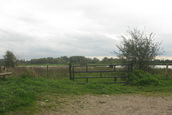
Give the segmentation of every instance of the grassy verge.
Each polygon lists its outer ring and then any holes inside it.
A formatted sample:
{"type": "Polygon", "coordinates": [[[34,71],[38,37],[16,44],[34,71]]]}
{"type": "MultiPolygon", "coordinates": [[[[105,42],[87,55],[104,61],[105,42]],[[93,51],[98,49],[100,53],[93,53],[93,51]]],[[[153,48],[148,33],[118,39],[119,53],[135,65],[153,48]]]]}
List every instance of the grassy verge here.
{"type": "MultiPolygon", "coordinates": [[[[74,82],[70,81],[68,77],[64,77],[56,79],[42,78],[37,78],[25,77],[22,76],[18,77],[11,77],[4,79],[0,78],[0,114],[11,113],[15,111],[19,112],[20,111],[29,111],[29,115],[30,114],[35,111],[41,109],[36,105],[38,101],[41,102],[46,102],[55,101],[55,102],[60,104],[62,102],[57,98],[69,95],[73,95],[94,94],[141,94],[150,93],[154,94],[155,93],[162,93],[166,95],[171,95],[172,93],[172,79],[171,77],[167,79],[163,79],[163,84],[157,85],[152,85],[144,86],[138,85],[136,86],[120,84],[112,84],[113,80],[109,79],[96,79],[90,80],[89,84],[81,85],[75,83],[77,82],[74,82]],[[52,99],[55,95],[56,99],[52,99]]],[[[55,105],[50,104],[47,108],[50,108],[55,105]]]]}

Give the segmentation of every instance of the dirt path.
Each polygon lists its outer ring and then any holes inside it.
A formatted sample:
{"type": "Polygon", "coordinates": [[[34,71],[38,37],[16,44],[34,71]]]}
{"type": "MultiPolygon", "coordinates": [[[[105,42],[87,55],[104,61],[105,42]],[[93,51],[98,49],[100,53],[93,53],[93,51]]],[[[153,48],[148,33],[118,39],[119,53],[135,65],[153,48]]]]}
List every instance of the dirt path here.
{"type": "Polygon", "coordinates": [[[69,98],[70,97],[63,99],[67,101],[60,106],[63,108],[59,109],[60,105],[54,109],[50,111],[46,111],[44,110],[41,112],[36,114],[41,115],[172,115],[172,96],[164,97],[149,97],[137,95],[82,95],[84,96],[80,96],[69,98]]]}

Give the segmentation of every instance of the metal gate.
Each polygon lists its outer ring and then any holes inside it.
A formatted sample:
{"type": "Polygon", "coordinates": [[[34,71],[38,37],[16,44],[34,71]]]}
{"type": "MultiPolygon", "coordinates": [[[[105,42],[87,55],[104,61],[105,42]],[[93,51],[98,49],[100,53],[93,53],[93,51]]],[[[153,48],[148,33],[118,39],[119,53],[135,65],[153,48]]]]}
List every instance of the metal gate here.
{"type": "Polygon", "coordinates": [[[88,79],[93,78],[114,78],[114,83],[124,83],[122,82],[117,82],[117,78],[125,78],[129,77],[129,72],[132,72],[133,70],[133,65],[131,64],[126,64],[110,65],[72,65],[70,62],[69,64],[69,74],[70,80],[75,81],[75,79],[85,79],[86,81],[86,83],[88,83],[88,79]],[[117,72],[119,73],[120,71],[120,75],[115,75],[105,76],[101,74],[106,73],[108,72],[112,72],[113,73],[117,72]],[[100,74],[96,76],[88,75],[84,76],[80,75],[76,75],[81,73],[86,73],[84,74],[94,73],[98,73],[100,74]]]}

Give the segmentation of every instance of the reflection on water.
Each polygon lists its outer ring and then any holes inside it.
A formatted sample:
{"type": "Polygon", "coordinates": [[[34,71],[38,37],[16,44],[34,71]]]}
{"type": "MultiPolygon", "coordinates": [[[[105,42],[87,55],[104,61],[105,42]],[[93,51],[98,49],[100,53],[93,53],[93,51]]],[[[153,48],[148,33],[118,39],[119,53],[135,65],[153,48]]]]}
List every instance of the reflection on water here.
{"type": "MultiPolygon", "coordinates": [[[[162,68],[160,69],[166,68],[166,65],[156,65],[155,68],[162,68]]],[[[48,67],[46,66],[34,66],[31,65],[27,66],[17,66],[20,67],[48,67]]],[[[63,65],[65,66],[62,65],[60,66],[47,66],[50,67],[69,67],[67,65],[63,65]]],[[[168,65],[168,68],[171,69],[172,69],[172,65],[168,65]]],[[[119,65],[115,67],[120,68],[122,67],[119,65]]],[[[108,65],[107,67],[109,67],[108,65]]]]}
{"type": "MultiPolygon", "coordinates": [[[[166,68],[166,65],[156,65],[155,68],[166,68]]],[[[171,69],[172,69],[172,65],[168,65],[168,68],[171,69]]]]}

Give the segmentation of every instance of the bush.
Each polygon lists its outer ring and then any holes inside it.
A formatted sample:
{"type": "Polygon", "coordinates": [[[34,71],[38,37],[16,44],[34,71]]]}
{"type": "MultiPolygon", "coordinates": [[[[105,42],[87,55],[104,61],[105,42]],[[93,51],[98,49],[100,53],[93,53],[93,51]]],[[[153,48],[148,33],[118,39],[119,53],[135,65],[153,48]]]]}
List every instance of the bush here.
{"type": "Polygon", "coordinates": [[[130,76],[128,80],[128,84],[130,85],[143,86],[147,86],[154,85],[155,86],[163,84],[162,76],[154,75],[151,74],[147,72],[145,72],[141,70],[134,70],[134,72],[129,74],[131,75],[130,76]]]}

